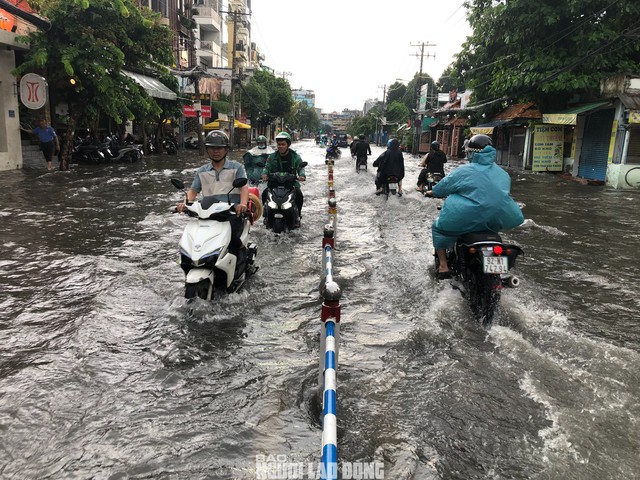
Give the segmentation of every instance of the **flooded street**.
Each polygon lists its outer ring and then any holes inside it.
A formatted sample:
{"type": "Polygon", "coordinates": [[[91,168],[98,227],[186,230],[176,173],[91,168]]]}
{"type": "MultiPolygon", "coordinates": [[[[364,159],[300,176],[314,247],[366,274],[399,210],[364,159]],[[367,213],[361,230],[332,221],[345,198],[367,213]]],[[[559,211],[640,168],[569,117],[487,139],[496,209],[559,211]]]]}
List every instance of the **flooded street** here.
{"type": "MultiPolygon", "coordinates": [[[[321,449],[320,396],[317,383],[320,326],[321,239],[327,216],[327,174],[323,149],[306,140],[292,145],[308,163],[302,229],[278,237],[256,222],[250,237],[258,246],[258,271],[238,294],[188,306],[183,297],[183,274],[177,262],[179,238],[188,218],[170,212],[182,197],[168,182],[173,176],[191,182],[194,168],[206,162],[189,151],[176,156],[151,156],[136,164],[76,167],[69,172],[17,171],[0,173],[0,478],[15,479],[174,479],[256,479],[256,456],[283,455],[291,462],[319,462],[321,449]]],[[[512,172],[512,195],[524,206],[525,224],[502,237],[523,247],[526,256],[516,265],[522,287],[504,292],[494,325],[487,330],[475,323],[461,293],[434,279],[430,228],[440,200],[423,198],[413,190],[419,172],[418,159],[406,154],[405,196],[387,201],[374,195],[372,162],[383,149],[374,145],[368,171],[356,174],[346,148],[334,171],[338,218],[334,274],[343,291],[340,353],[337,374],[339,460],[345,462],[384,462],[385,479],[640,479],[640,298],[637,290],[640,246],[640,193],[580,185],[553,175],[512,172]]]]}

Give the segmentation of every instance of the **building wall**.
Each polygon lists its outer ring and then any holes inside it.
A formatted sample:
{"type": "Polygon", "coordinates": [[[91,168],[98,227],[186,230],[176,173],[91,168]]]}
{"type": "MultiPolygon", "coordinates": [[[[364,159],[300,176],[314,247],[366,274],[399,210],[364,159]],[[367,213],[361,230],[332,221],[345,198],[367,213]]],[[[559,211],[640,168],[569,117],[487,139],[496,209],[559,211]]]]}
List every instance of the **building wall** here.
{"type": "Polygon", "coordinates": [[[19,109],[16,80],[10,73],[15,67],[15,55],[13,50],[3,47],[7,44],[0,41],[0,75],[0,109],[1,113],[0,122],[0,170],[22,169],[23,163],[19,125],[19,109]]]}

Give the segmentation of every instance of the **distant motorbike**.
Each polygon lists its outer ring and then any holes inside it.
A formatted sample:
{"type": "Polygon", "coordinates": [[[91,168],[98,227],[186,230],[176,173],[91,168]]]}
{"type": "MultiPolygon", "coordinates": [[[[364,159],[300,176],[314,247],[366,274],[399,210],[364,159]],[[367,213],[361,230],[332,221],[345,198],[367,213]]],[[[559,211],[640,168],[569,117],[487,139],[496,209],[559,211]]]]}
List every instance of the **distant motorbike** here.
{"type": "MultiPolygon", "coordinates": [[[[241,235],[242,247],[237,257],[228,250],[231,237],[230,218],[236,215],[235,206],[229,200],[225,203],[216,201],[211,195],[191,204],[185,204],[186,213],[195,219],[186,224],[179,246],[180,253],[179,263],[185,274],[185,298],[190,299],[198,297],[207,300],[213,300],[216,288],[230,293],[235,292],[243,286],[247,278],[254,274],[259,268],[254,264],[258,246],[247,241],[252,221],[251,212],[244,215],[244,228],[241,235]]],[[[233,188],[241,188],[247,183],[247,179],[243,178],[233,181],[233,188]]],[[[172,179],[171,183],[180,190],[184,191],[184,183],[178,179],[172,179]]]]}
{"type": "Polygon", "coordinates": [[[367,156],[362,156],[358,158],[356,158],[355,168],[357,173],[359,173],[362,167],[366,172],[368,170],[367,161],[367,156]]]}
{"type": "Polygon", "coordinates": [[[164,138],[162,141],[162,148],[167,154],[172,155],[176,155],[178,151],[177,146],[177,144],[170,138],[164,138]]]}
{"type": "Polygon", "coordinates": [[[422,188],[421,192],[424,196],[428,196],[427,192],[432,191],[434,186],[442,180],[443,176],[439,173],[435,173],[429,172],[427,175],[426,181],[422,188]]]}
{"type": "Polygon", "coordinates": [[[339,159],[341,156],[341,149],[334,145],[330,145],[326,150],[326,154],[325,159],[328,160],[332,160],[339,159]]]}
{"type": "Polygon", "coordinates": [[[81,138],[77,137],[74,141],[72,153],[72,161],[74,162],[88,164],[101,164],[109,161],[109,157],[104,153],[104,149],[108,147],[108,143],[104,144],[98,143],[91,137],[81,138]]]}
{"type": "MultiPolygon", "coordinates": [[[[446,252],[448,265],[453,277],[460,281],[459,288],[468,301],[474,317],[485,326],[489,326],[492,322],[496,307],[499,304],[501,289],[505,287],[514,288],[518,287],[520,283],[519,278],[509,272],[515,267],[517,257],[525,254],[519,246],[504,243],[499,234],[492,232],[473,232],[465,235],[458,239],[454,247],[446,252]]],[[[436,274],[439,267],[438,257],[434,254],[436,274]]]]}
{"type": "MultiPolygon", "coordinates": [[[[265,224],[267,228],[273,230],[274,233],[281,233],[286,230],[290,231],[300,226],[300,214],[296,202],[296,191],[294,185],[299,175],[290,173],[271,173],[268,178],[266,201],[264,207],[265,224]]],[[[304,168],[308,162],[301,162],[300,168],[304,168]]]]}

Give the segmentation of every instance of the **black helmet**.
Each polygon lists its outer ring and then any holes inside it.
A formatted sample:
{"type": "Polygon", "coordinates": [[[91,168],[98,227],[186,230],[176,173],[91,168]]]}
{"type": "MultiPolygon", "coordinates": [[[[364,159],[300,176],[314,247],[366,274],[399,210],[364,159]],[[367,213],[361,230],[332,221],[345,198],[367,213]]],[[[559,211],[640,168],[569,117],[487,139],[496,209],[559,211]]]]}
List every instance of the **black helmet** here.
{"type": "Polygon", "coordinates": [[[220,130],[213,130],[206,136],[204,144],[208,147],[229,147],[230,143],[229,144],[229,139],[226,133],[220,130]]]}
{"type": "Polygon", "coordinates": [[[399,148],[400,144],[399,140],[394,138],[389,141],[389,145],[390,149],[395,150],[399,148]]]}
{"type": "Polygon", "coordinates": [[[439,150],[440,146],[439,142],[435,141],[431,142],[431,148],[434,150],[439,150]]]}
{"type": "Polygon", "coordinates": [[[487,145],[492,146],[492,142],[491,138],[487,135],[481,134],[476,134],[470,138],[469,142],[468,142],[466,150],[472,152],[479,152],[483,150],[487,145]]]}

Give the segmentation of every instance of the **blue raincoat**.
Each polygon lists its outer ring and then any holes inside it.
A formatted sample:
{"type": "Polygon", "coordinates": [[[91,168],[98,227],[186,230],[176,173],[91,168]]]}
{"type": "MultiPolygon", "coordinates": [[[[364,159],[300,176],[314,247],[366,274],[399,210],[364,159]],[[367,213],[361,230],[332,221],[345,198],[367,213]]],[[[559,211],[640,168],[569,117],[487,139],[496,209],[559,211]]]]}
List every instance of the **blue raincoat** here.
{"type": "Polygon", "coordinates": [[[497,232],[513,228],[523,223],[524,217],[519,207],[510,196],[510,175],[499,166],[495,164],[496,150],[488,145],[480,152],[474,153],[471,162],[456,169],[433,187],[434,197],[447,197],[439,216],[432,225],[433,244],[436,249],[445,249],[453,246],[456,240],[463,234],[480,231],[490,231],[497,232]]]}

